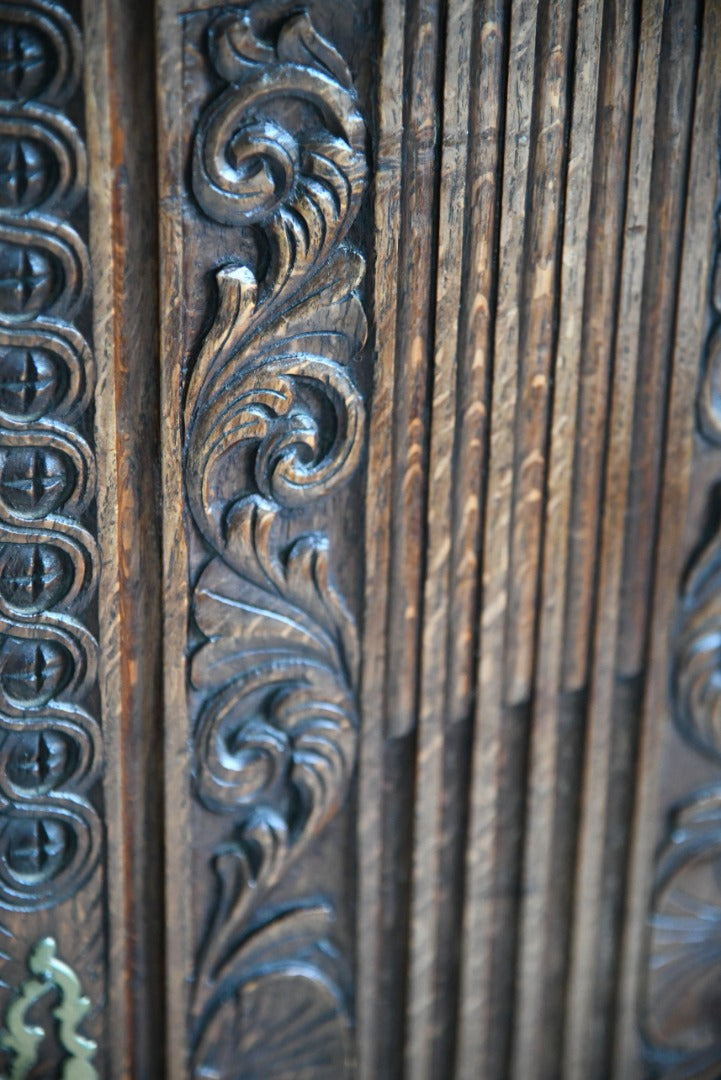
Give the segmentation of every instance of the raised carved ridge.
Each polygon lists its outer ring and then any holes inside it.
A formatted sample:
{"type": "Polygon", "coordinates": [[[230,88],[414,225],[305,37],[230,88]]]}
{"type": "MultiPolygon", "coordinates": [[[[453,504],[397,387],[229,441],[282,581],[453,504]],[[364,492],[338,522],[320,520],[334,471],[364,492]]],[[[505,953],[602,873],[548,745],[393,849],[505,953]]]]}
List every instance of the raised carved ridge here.
{"type": "Polygon", "coordinates": [[[365,131],[347,65],[303,12],[284,18],[273,41],[258,36],[250,12],[236,8],[216,15],[207,31],[208,56],[225,86],[201,114],[192,154],[192,188],[202,212],[220,225],[249,229],[256,243],[256,259],[218,267],[216,312],[190,372],[185,399],[184,479],[188,508],[207,552],[191,559],[193,625],[203,636],[191,662],[191,690],[200,701],[194,728],[194,772],[197,797],[210,812],[228,816],[228,832],[212,858],[218,893],[197,960],[190,1039],[196,1076],[263,1077],[286,1075],[288,1053],[299,1075],[340,1078],[350,1066],[349,982],[343,961],[327,935],[333,911],[318,898],[272,904],[271,890],[339,808],[353,770],[357,732],[358,639],[356,625],[331,579],[328,538],[292,527],[296,514],[334,491],[355,472],[362,452],[365,412],[351,372],[366,335],[366,319],[358,292],[366,266],[360,252],[345,239],[359,209],[366,178],[365,131]]]}
{"type": "Polygon", "coordinates": [[[92,527],[96,459],[82,432],[87,429],[94,384],[93,356],[79,327],[88,293],[88,256],[85,244],[68,218],[85,193],[87,168],[84,142],[62,108],[78,89],[81,66],[81,36],[69,15],[58,4],[32,0],[26,3],[0,3],[0,906],[25,910],[51,906],[75,894],[97,865],[101,840],[100,822],[89,797],[101,764],[101,731],[85,699],[95,694],[97,644],[87,623],[96,591],[98,558],[92,527]]]}

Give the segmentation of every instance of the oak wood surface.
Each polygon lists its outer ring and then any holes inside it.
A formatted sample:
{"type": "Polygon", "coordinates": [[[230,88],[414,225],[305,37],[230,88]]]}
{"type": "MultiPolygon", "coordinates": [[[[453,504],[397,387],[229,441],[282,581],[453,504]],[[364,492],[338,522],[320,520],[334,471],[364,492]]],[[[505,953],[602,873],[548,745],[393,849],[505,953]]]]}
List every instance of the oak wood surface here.
{"type": "Polygon", "coordinates": [[[0,4],[0,1074],[10,1076],[127,1077],[377,1080],[716,1077],[721,1074],[719,864],[721,857],[721,503],[721,4],[716,0],[256,0],[4,0],[0,4]]]}

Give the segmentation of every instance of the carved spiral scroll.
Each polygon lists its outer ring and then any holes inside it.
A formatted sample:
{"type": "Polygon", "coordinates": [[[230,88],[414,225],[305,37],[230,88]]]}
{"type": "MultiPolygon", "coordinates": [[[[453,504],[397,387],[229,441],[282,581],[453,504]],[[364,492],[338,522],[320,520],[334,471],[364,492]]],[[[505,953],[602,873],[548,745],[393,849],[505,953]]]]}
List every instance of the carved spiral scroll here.
{"type": "Polygon", "coordinates": [[[304,900],[284,905],[282,915],[265,901],[288,867],[338,810],[352,774],[357,747],[358,629],[331,581],[329,541],[321,532],[293,534],[294,514],[339,488],[359,467],[366,413],[352,373],[366,336],[366,320],[359,294],[366,263],[346,237],[360,206],[366,179],[365,132],[349,70],[337,51],[316,32],[307,13],[293,15],[281,24],[272,44],[258,36],[248,11],[224,11],[211,22],[207,37],[209,57],[226,86],[201,114],[192,154],[192,188],[202,212],[222,226],[246,227],[257,242],[257,262],[219,266],[215,317],[195,359],[186,388],[184,474],[188,509],[212,557],[199,562],[193,588],[193,625],[204,637],[191,662],[191,688],[199,701],[194,734],[196,793],[208,811],[228,817],[233,826],[212,860],[219,889],[198,959],[190,1032],[196,1075],[271,1077],[281,1073],[271,1025],[261,1047],[253,1043],[253,1033],[278,997],[278,980],[287,980],[288,1024],[303,1015],[296,1050],[318,1078],[344,1076],[349,1066],[348,980],[342,961],[326,937],[332,914],[326,906],[304,900]],[[242,1045],[243,1055],[223,1061],[223,1045],[242,1045]]]}

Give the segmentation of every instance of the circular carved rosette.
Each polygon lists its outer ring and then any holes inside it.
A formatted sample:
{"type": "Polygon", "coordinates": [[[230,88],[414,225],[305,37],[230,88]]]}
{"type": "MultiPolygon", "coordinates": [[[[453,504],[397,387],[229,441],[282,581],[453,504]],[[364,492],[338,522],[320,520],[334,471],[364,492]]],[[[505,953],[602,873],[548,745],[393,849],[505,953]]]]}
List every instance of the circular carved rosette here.
{"type": "Polygon", "coordinates": [[[95,591],[98,559],[95,541],[87,531],[70,520],[55,521],[53,529],[20,529],[0,524],[0,615],[15,620],[35,620],[46,611],[80,611],[95,591]]]}
{"type": "Polygon", "coordinates": [[[86,510],[95,492],[95,459],[87,443],[71,428],[55,423],[39,422],[26,430],[0,429],[0,515],[10,523],[21,525],[31,521],[37,522],[58,514],[77,519],[86,510]]]}

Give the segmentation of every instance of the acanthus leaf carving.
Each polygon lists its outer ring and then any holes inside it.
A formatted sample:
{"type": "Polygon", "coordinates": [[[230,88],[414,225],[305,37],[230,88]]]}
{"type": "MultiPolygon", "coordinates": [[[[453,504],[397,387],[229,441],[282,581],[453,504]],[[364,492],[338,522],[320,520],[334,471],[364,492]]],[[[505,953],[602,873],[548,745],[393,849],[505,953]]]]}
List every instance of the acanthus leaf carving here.
{"type": "Polygon", "coordinates": [[[191,1039],[196,1076],[276,1075],[281,1062],[271,1034],[258,1062],[250,1048],[234,1061],[218,1062],[217,1025],[236,1024],[243,1042],[246,1010],[273,997],[267,981],[303,979],[301,1011],[308,1010],[307,1051],[318,1076],[343,1076],[350,1060],[348,999],[327,937],[332,911],[305,900],[278,908],[271,895],[291,864],[338,811],[353,771],[357,736],[358,645],[356,624],[331,579],[329,540],[321,531],[293,532],[293,515],[330,494],[355,473],[363,451],[365,410],[352,373],[368,332],[360,292],[365,269],[364,257],[346,238],[360,205],[366,179],[365,130],[347,66],[333,46],[318,34],[306,12],[285,18],[273,43],[257,36],[250,11],[225,10],[210,23],[207,39],[210,59],[228,86],[209,104],[199,120],[192,156],[192,187],[202,211],[221,226],[245,228],[255,240],[256,262],[223,264],[216,271],[218,298],[213,321],[189,374],[184,404],[184,476],[188,510],[212,557],[191,568],[193,633],[203,638],[193,654],[189,677],[198,705],[194,734],[194,772],[197,795],[207,809],[233,822],[212,858],[218,889],[198,956],[193,998],[191,1039]],[[325,1060],[319,1046],[336,1032],[336,1048],[325,1060]]]}

